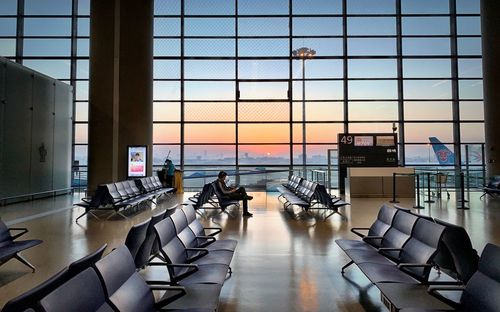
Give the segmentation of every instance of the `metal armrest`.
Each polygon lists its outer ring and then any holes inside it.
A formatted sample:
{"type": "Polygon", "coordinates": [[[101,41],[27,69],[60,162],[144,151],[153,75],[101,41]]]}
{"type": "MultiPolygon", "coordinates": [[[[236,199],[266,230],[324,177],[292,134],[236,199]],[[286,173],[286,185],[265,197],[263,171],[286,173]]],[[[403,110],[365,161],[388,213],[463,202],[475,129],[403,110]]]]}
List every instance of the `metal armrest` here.
{"type": "Polygon", "coordinates": [[[196,236],[196,239],[201,241],[200,244],[204,245],[208,245],[216,241],[216,238],[212,236],[196,236]]]}
{"type": "Polygon", "coordinates": [[[401,251],[404,249],[400,248],[396,248],[382,247],[384,248],[380,248],[377,250],[382,251],[401,251]]]}
{"type": "Polygon", "coordinates": [[[192,262],[195,261],[208,254],[208,250],[204,248],[186,248],[186,253],[189,254],[189,252],[195,252],[197,253],[193,256],[186,259],[188,262],[192,262]]]}
{"type": "Polygon", "coordinates": [[[366,236],[362,238],[364,239],[362,240],[369,240],[382,239],[385,237],[381,236],[366,236]]]}
{"type": "Polygon", "coordinates": [[[366,236],[366,235],[363,234],[357,231],[362,230],[369,230],[369,228],[351,228],[351,230],[350,231],[355,234],[362,238],[366,236]]]}
{"type": "Polygon", "coordinates": [[[175,291],[176,293],[172,295],[162,299],[155,303],[156,308],[161,310],[161,308],[170,303],[182,297],[186,294],[186,291],[184,287],[180,286],[150,286],[150,289],[153,290],[171,291],[175,291]]]}
{"type": "Polygon", "coordinates": [[[20,237],[25,234],[28,233],[28,229],[26,228],[9,228],[9,231],[21,231],[21,233],[16,234],[12,236],[12,238],[13,240],[20,237]]]}
{"type": "Polygon", "coordinates": [[[443,292],[448,291],[463,291],[465,288],[465,286],[430,286],[428,289],[428,293],[438,299],[455,308],[457,308],[460,306],[460,302],[456,302],[446,297],[439,293],[439,291],[443,292]]]}
{"type": "Polygon", "coordinates": [[[92,199],[91,197],[83,197],[85,198],[81,198],[81,201],[86,202],[84,203],[90,204],[90,203],[92,199]]]}
{"type": "Polygon", "coordinates": [[[432,269],[433,265],[432,264],[428,264],[414,263],[400,263],[399,265],[398,263],[398,268],[413,267],[431,267],[432,269]]]}
{"type": "Polygon", "coordinates": [[[206,230],[215,230],[215,232],[209,234],[209,236],[214,236],[222,232],[222,228],[218,227],[207,227],[203,229],[206,230]]]}

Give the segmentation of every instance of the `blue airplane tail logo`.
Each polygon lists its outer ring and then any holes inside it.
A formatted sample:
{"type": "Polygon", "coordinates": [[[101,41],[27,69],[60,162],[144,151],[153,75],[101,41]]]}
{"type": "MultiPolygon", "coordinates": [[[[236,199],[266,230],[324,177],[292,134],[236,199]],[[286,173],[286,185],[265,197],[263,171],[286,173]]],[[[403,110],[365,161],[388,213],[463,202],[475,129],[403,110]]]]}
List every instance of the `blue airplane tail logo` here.
{"type": "Polygon", "coordinates": [[[435,137],[429,137],[429,140],[431,144],[438,161],[440,165],[454,165],[455,163],[455,157],[454,153],[443,144],[440,140],[435,137]]]}

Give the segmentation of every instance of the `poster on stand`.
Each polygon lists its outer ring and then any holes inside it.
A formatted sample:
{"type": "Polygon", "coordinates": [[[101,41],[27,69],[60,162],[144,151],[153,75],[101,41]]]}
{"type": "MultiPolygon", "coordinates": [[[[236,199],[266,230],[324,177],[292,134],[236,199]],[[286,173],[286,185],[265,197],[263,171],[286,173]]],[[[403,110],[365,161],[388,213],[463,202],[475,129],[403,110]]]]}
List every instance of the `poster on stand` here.
{"type": "Polygon", "coordinates": [[[128,172],[127,174],[128,178],[138,178],[147,176],[147,146],[128,146],[127,152],[128,162],[128,172]]]}

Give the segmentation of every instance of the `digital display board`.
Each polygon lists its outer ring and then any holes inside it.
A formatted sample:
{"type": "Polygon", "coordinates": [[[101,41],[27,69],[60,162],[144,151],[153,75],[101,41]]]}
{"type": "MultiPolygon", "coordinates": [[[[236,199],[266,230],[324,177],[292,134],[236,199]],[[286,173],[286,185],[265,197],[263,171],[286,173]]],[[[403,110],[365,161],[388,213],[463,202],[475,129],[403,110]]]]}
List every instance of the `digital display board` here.
{"type": "Polygon", "coordinates": [[[392,133],[363,133],[359,134],[347,133],[343,134],[338,134],[338,138],[339,146],[338,150],[339,176],[339,190],[343,193],[345,189],[345,179],[348,167],[398,167],[397,135],[392,133]]]}
{"type": "Polygon", "coordinates": [[[147,146],[128,146],[127,152],[128,162],[128,171],[127,176],[130,178],[147,177],[147,146]]]}

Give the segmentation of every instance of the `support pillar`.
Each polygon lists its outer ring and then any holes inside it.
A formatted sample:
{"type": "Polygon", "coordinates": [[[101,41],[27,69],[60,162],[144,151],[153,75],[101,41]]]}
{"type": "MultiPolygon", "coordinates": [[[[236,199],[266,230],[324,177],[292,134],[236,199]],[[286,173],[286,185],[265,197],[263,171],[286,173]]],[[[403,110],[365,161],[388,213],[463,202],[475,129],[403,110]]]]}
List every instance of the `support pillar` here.
{"type": "Polygon", "coordinates": [[[88,190],[92,193],[98,184],[127,179],[127,157],[126,153],[128,145],[148,145],[147,174],[152,175],[152,128],[153,110],[152,106],[153,70],[153,1],[117,0],[91,0],[90,68],[89,95],[89,157],[88,190]]]}
{"type": "Polygon", "coordinates": [[[500,114],[500,91],[499,93],[500,77],[500,1],[496,0],[481,0],[481,16],[482,38],[483,71],[484,104],[485,126],[485,134],[486,172],[488,177],[500,174],[500,122],[498,121],[500,114]]]}

